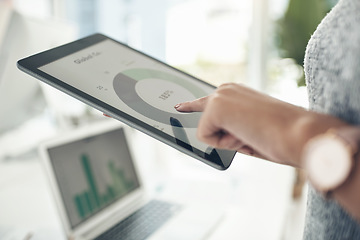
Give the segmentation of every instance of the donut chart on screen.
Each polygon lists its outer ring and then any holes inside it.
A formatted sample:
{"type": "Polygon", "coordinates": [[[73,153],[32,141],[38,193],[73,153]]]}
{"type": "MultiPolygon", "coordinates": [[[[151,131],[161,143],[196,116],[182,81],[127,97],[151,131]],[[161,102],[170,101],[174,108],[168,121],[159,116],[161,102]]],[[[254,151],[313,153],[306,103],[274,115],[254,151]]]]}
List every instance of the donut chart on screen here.
{"type": "Polygon", "coordinates": [[[166,72],[150,69],[136,68],[138,69],[131,69],[118,73],[113,80],[113,86],[116,93],[119,98],[132,109],[146,117],[171,126],[170,118],[174,118],[178,120],[183,127],[192,128],[196,128],[201,114],[199,113],[177,113],[173,106],[180,102],[202,97],[208,94],[204,90],[193,84],[175,75],[166,72]]]}

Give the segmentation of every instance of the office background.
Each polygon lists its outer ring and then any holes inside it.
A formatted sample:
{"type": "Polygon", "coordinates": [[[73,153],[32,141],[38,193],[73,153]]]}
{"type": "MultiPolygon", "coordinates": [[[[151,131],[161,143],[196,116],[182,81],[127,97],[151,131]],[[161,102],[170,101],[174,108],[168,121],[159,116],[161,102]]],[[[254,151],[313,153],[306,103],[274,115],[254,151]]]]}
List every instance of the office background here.
{"type": "MultiPolygon", "coordinates": [[[[301,82],[303,75],[301,62],[296,54],[306,50],[299,47],[296,52],[288,46],[295,45],[292,39],[302,39],[306,42],[318,22],[337,1],[327,0],[251,0],[247,1],[225,0],[109,0],[105,1],[95,0],[0,0],[0,213],[0,232],[9,230],[40,231],[45,237],[62,231],[36,151],[37,146],[40,142],[85,124],[104,120],[102,114],[58,92],[19,72],[14,64],[18,58],[97,32],[101,32],[168,63],[215,85],[227,82],[236,82],[244,84],[294,104],[307,107],[306,89],[301,82]],[[299,27],[299,25],[285,26],[292,21],[308,28],[295,36],[286,29],[299,27]],[[302,6],[294,9],[289,6],[302,6]]],[[[229,170],[225,172],[217,172],[197,161],[186,157],[172,149],[136,132],[139,136],[139,142],[147,145],[150,159],[142,159],[150,191],[158,192],[170,188],[174,197],[183,197],[187,201],[211,197],[216,201],[224,201],[227,207],[226,218],[209,239],[222,239],[226,236],[230,239],[271,239],[301,239],[306,200],[306,184],[302,186],[302,174],[289,167],[272,164],[251,157],[237,156],[229,170]],[[174,183],[171,187],[166,182],[174,183]]]]}

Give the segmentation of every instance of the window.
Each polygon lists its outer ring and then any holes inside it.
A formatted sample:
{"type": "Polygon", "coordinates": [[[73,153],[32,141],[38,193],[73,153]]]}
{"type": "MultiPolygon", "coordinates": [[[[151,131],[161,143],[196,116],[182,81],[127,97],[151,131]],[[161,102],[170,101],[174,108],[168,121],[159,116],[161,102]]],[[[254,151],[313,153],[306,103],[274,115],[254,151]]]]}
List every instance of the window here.
{"type": "MultiPolygon", "coordinates": [[[[36,0],[37,4],[31,4],[24,0],[15,0],[16,6],[24,11],[30,12],[34,15],[46,17],[53,15],[59,19],[64,20],[76,26],[78,30],[78,38],[97,32],[101,32],[168,63],[215,85],[219,85],[225,82],[240,82],[261,90],[269,92],[279,92],[281,88],[287,88],[295,82],[302,70],[288,58],[284,59],[280,56],[276,44],[276,23],[284,14],[290,0],[255,0],[249,1],[227,0],[111,0],[104,1],[96,0],[36,0]]],[[[331,4],[337,0],[324,0],[331,4]]]]}
{"type": "Polygon", "coordinates": [[[139,0],[110,0],[106,1],[94,0],[57,0],[58,12],[60,17],[76,25],[79,30],[79,37],[91,34],[95,32],[100,32],[112,37],[168,63],[216,85],[226,82],[247,82],[247,70],[249,51],[249,36],[252,19],[252,1],[224,0],[157,0],[153,1],[139,0]]]}

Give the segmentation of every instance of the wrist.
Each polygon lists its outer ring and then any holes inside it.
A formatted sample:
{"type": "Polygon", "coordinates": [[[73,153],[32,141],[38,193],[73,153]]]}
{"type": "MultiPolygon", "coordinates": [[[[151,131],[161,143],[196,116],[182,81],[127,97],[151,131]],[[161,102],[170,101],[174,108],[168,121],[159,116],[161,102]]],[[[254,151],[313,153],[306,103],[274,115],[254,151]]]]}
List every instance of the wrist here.
{"type": "Polygon", "coordinates": [[[313,139],[327,132],[331,129],[335,130],[341,128],[348,126],[346,123],[334,117],[309,111],[305,111],[307,112],[300,118],[299,118],[294,126],[295,129],[291,132],[293,134],[292,138],[297,138],[296,146],[293,147],[293,152],[296,153],[294,159],[294,165],[300,168],[305,168],[305,164],[303,160],[304,149],[305,149],[307,144],[313,139]]]}

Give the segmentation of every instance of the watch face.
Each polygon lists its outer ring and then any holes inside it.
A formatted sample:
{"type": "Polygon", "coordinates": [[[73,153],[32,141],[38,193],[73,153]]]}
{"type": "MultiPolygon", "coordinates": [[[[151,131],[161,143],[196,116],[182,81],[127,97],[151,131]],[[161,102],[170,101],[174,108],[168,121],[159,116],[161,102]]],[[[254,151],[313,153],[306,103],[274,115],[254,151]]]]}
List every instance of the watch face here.
{"type": "Polygon", "coordinates": [[[324,136],[317,137],[308,143],[304,153],[305,166],[308,172],[309,178],[315,188],[321,191],[326,191],[333,190],[344,182],[349,175],[352,167],[352,155],[348,145],[338,137],[328,134],[322,135],[324,136]]]}

